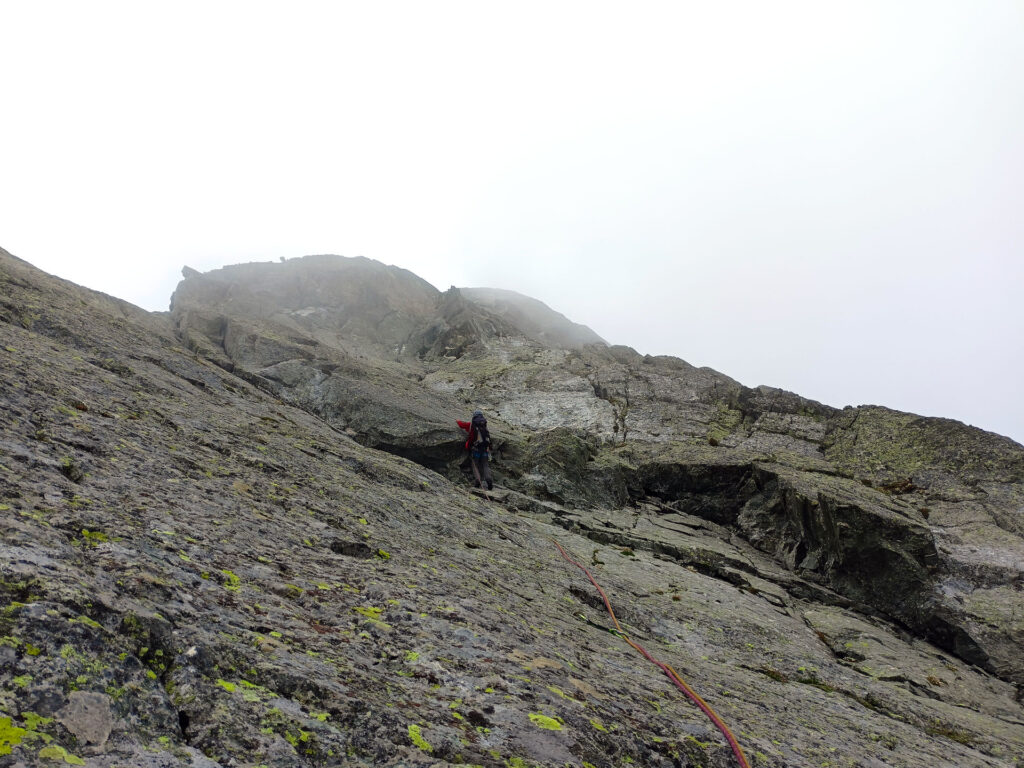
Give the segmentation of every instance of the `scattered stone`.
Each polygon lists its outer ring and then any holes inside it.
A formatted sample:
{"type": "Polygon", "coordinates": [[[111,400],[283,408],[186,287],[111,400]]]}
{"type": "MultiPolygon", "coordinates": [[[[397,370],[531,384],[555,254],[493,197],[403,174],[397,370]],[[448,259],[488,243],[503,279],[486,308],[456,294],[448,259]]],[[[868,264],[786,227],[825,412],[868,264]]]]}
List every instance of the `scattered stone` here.
{"type": "Polygon", "coordinates": [[[111,709],[111,700],[108,695],[91,692],[73,691],[68,696],[68,704],[56,714],[56,719],[70,731],[80,743],[102,748],[107,741],[114,725],[111,709]]]}
{"type": "Polygon", "coordinates": [[[375,557],[376,553],[373,549],[364,543],[335,540],[330,543],[330,551],[349,557],[361,559],[369,559],[375,557]]]}

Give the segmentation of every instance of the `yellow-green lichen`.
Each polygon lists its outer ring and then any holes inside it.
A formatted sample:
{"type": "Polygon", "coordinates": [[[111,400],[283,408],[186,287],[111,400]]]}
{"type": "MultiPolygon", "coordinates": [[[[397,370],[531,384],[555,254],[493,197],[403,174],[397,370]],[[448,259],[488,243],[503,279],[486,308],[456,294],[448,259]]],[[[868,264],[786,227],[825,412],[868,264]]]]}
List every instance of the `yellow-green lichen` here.
{"type": "Polygon", "coordinates": [[[362,615],[378,626],[386,629],[390,629],[390,625],[380,620],[380,617],[383,611],[382,608],[367,606],[357,606],[352,609],[362,615]]]}
{"type": "Polygon", "coordinates": [[[543,729],[559,731],[563,729],[563,723],[562,719],[549,717],[538,713],[529,713],[529,718],[534,724],[543,729]]]}
{"type": "Polygon", "coordinates": [[[217,684],[229,692],[234,692],[238,686],[235,683],[229,682],[222,679],[217,679],[217,684]]]}
{"type": "Polygon", "coordinates": [[[42,740],[44,744],[48,744],[52,741],[53,737],[47,734],[37,732],[40,727],[48,725],[53,722],[53,718],[49,718],[41,716],[31,711],[26,711],[21,715],[25,728],[28,732],[25,739],[42,740]]]}
{"type": "Polygon", "coordinates": [[[40,750],[37,756],[41,759],[45,759],[72,765],[85,765],[84,759],[68,752],[64,747],[57,745],[50,745],[40,750]]]}
{"type": "Polygon", "coordinates": [[[225,577],[224,588],[230,591],[239,591],[241,584],[241,579],[234,573],[230,570],[222,569],[221,572],[225,577]]]}
{"type": "Polygon", "coordinates": [[[26,733],[26,729],[14,726],[11,718],[3,716],[0,720],[0,756],[12,753],[12,748],[21,744],[26,733]]]}
{"type": "Polygon", "coordinates": [[[249,680],[241,679],[237,683],[243,688],[242,693],[243,699],[248,702],[253,703],[267,699],[274,698],[276,694],[264,687],[248,681],[249,680]]]}
{"type": "Polygon", "coordinates": [[[414,724],[408,725],[408,735],[413,744],[424,752],[432,752],[433,748],[431,744],[424,739],[421,732],[421,726],[414,724]]]}
{"type": "Polygon", "coordinates": [[[311,732],[300,729],[297,736],[289,731],[285,731],[284,736],[287,741],[294,747],[298,747],[299,744],[308,742],[311,736],[311,732]]]}
{"type": "Polygon", "coordinates": [[[91,531],[87,529],[82,529],[81,533],[86,542],[91,546],[97,546],[98,544],[108,542],[110,539],[108,535],[100,531],[91,531]]]}

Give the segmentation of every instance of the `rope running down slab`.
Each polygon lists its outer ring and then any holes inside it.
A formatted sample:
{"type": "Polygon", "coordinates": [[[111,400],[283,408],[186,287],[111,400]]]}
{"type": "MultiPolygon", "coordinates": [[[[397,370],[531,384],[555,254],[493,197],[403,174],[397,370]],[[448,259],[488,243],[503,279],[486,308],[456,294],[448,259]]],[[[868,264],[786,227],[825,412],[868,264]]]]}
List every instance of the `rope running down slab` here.
{"type": "Polygon", "coordinates": [[[606,594],[587,568],[569,556],[565,549],[554,538],[550,539],[558,549],[565,560],[583,571],[600,595],[616,629],[615,633],[652,663],[661,669],[677,688],[699,707],[721,732],[730,746],[741,768],[751,768],[737,740],[726,725],[711,708],[675,671],[672,667],[659,661],[646,650],[627,636],[617,619],[606,594]]]}

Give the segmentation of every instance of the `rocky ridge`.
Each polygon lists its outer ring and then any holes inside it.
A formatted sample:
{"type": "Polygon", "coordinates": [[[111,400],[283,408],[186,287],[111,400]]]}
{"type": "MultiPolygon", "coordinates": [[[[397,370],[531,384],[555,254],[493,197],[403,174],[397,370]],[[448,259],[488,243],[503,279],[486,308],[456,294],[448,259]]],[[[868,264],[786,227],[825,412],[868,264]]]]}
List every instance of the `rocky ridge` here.
{"type": "Polygon", "coordinates": [[[629,632],[676,668],[730,722],[754,766],[1016,766],[1024,764],[1024,602],[1024,449],[1011,441],[957,424],[872,407],[838,410],[769,388],[748,389],[717,372],[604,344],[527,302],[485,301],[471,290],[439,292],[409,273],[365,260],[318,257],[189,274],[177,289],[169,315],[155,315],[46,275],[0,251],[0,354],[5,355],[0,443],[0,766],[76,763],[94,766],[520,765],[733,765],[732,755],[710,723],[613,633],[589,583],[556,552],[553,538],[591,566],[629,632]],[[489,499],[468,492],[452,419],[482,406],[505,444],[495,468],[500,487],[489,499]]]}

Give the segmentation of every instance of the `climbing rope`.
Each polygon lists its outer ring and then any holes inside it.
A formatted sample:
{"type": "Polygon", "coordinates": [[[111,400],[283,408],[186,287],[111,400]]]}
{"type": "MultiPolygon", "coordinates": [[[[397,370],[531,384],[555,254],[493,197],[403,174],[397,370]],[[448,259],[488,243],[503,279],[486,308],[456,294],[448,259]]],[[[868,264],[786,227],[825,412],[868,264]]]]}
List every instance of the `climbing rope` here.
{"type": "Polygon", "coordinates": [[[694,702],[716,726],[729,744],[741,768],[751,768],[737,740],[726,725],[711,708],[675,671],[672,667],[657,660],[648,651],[628,637],[617,620],[607,595],[586,567],[572,558],[554,538],[550,539],[558,549],[565,560],[583,571],[600,595],[615,627],[613,633],[620,637],[648,660],[662,670],[679,690],[694,702]]]}

